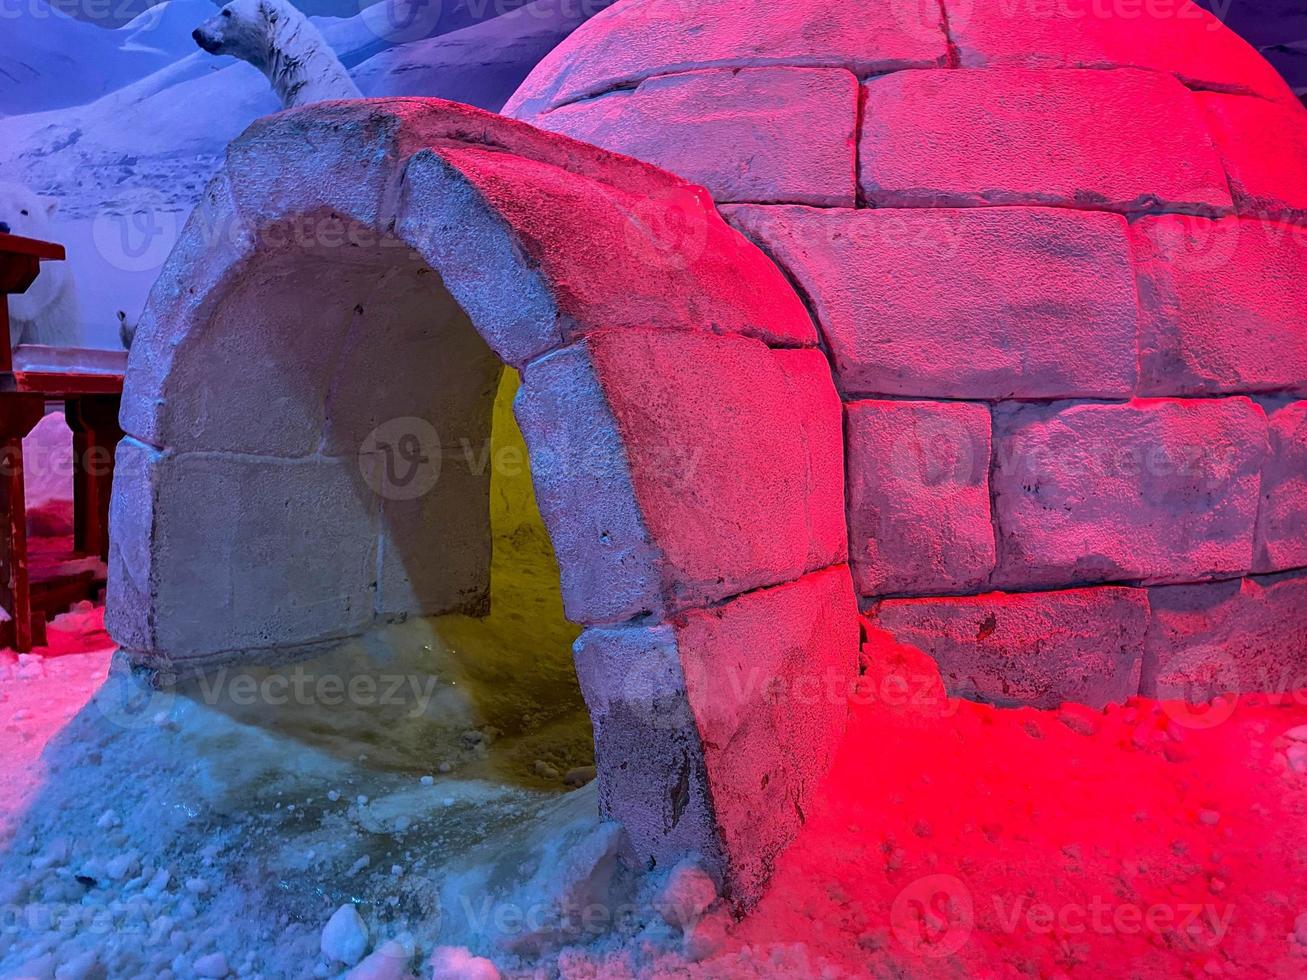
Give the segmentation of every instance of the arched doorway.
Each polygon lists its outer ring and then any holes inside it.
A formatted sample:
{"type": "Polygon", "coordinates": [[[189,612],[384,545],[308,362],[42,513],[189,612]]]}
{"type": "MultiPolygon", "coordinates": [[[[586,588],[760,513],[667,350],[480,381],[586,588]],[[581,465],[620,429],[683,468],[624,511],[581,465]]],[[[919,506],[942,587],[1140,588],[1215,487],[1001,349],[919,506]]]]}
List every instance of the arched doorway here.
{"type": "Polygon", "coordinates": [[[773,856],[793,834],[841,731],[859,631],[847,562],[840,405],[811,320],[777,269],[718,217],[706,192],[647,165],[474,110],[429,99],[323,105],[262,120],[235,143],[154,288],[129,364],[114,500],[109,627],[138,663],[179,665],[294,657],[408,615],[484,615],[492,576],[489,473],[477,467],[475,447],[486,445],[503,364],[522,372],[514,407],[529,449],[532,480],[558,561],[566,616],[585,628],[576,646],[578,676],[594,723],[602,807],[626,827],[634,853],[651,862],[697,851],[746,901],[765,880],[773,856]]]}

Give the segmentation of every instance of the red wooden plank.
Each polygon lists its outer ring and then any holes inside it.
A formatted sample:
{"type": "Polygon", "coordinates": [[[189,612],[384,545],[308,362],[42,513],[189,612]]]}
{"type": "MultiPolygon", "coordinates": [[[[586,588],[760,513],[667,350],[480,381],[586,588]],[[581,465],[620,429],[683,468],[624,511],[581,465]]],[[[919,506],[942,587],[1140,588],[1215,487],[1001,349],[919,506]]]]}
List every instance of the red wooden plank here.
{"type": "Polygon", "coordinates": [[[39,260],[66,260],[66,250],[63,245],[0,232],[0,253],[35,257],[39,260]]]}

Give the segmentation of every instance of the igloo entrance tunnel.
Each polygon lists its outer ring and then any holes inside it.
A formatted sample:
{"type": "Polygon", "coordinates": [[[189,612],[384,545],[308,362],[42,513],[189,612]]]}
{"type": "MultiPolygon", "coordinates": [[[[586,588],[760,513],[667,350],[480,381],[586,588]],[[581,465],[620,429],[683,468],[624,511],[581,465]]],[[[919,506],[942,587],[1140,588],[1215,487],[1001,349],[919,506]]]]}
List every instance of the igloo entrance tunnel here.
{"type": "Polygon", "coordinates": [[[543,515],[559,558],[567,616],[584,625],[575,661],[594,724],[602,802],[648,861],[697,851],[747,899],[798,826],[841,732],[859,636],[858,615],[934,656],[949,691],[1006,705],[1106,704],[1132,696],[1282,688],[1307,664],[1303,473],[1307,338],[1302,328],[1307,116],[1266,65],[1209,17],[1075,21],[948,3],[903,18],[903,5],[799,5],[770,17],[751,5],[625,3],[591,20],[540,66],[508,108],[531,123],[586,143],[440,102],[410,100],[315,107],[261,122],[237,142],[155,288],[129,371],[115,501],[110,621],[116,638],[145,665],[286,657],[404,615],[485,608],[489,546],[484,480],[448,449],[483,438],[502,363],[523,372],[517,405],[543,515]],[[406,501],[375,486],[403,439],[441,462],[431,493],[406,501]],[[705,185],[705,190],[591,143],[651,161],[705,185]],[[223,562],[196,563],[218,541],[223,562]]]}
{"type": "Polygon", "coordinates": [[[720,219],[704,191],[646,165],[460,106],[430,100],[351,104],[287,113],[254,126],[233,148],[157,283],[132,352],[114,497],[110,629],[138,663],[178,667],[295,656],[403,615],[482,610],[489,588],[488,476],[470,471],[457,448],[485,442],[501,363],[522,371],[516,411],[526,438],[540,507],[558,555],[566,615],[587,627],[577,645],[577,669],[594,722],[602,801],[645,859],[695,851],[747,896],[802,819],[803,808],[839,737],[860,634],[846,557],[840,405],[811,319],[776,267],[720,219]],[[415,434],[422,454],[439,458],[438,476],[416,497],[380,477],[415,434]]]}

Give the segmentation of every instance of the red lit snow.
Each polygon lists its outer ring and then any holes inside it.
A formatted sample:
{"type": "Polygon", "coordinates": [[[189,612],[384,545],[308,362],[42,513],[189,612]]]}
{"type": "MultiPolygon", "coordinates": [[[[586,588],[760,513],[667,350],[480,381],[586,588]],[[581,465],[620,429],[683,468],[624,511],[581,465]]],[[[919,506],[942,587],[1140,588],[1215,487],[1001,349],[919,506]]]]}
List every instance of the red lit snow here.
{"type": "MultiPolygon", "coordinates": [[[[662,976],[1125,977],[1229,976],[1292,977],[1307,975],[1307,852],[1303,831],[1307,800],[1307,691],[1240,697],[1210,707],[1137,699],[1101,712],[1068,705],[1057,711],[1002,709],[944,697],[931,660],[872,631],[848,737],[799,839],[778,861],[771,888],[743,922],[731,923],[719,906],[689,931],[684,944],[607,936],[536,960],[568,977],[662,976]]],[[[82,611],[55,624],[56,645],[22,661],[3,653],[0,746],[5,827],[25,818],[23,797],[41,782],[40,749],[93,693],[109,657],[96,613],[82,611]]],[[[223,936],[230,962],[246,954],[270,976],[290,967],[275,949],[241,949],[239,937],[223,936]]],[[[473,949],[498,961],[506,976],[531,975],[531,969],[493,949],[473,949]]],[[[196,935],[221,912],[194,896],[196,935]]],[[[97,814],[114,801],[87,801],[97,814]]]]}
{"type": "Polygon", "coordinates": [[[863,649],[869,664],[851,727],[822,799],[797,843],[781,858],[768,895],[733,937],[734,944],[804,943],[813,963],[825,958],[853,972],[884,976],[1052,977],[1307,976],[1307,866],[1307,692],[1240,697],[1219,707],[1136,699],[1100,712],[1069,705],[1058,711],[1003,709],[942,697],[933,663],[910,647],[895,646],[880,635],[863,649]]]}
{"type": "Polygon", "coordinates": [[[0,842],[6,840],[24,803],[44,780],[40,756],[46,745],[74,715],[84,707],[104,680],[113,644],[103,627],[103,608],[84,603],[54,620],[47,627],[48,646],[35,649],[31,654],[16,654],[9,650],[0,651],[0,842]]]}

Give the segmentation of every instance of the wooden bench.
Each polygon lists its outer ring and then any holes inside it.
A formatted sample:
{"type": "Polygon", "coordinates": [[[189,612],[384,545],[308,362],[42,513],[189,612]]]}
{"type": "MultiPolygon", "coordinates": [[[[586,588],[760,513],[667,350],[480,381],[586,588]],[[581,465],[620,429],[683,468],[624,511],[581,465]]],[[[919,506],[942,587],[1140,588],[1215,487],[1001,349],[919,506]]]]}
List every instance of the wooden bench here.
{"type": "Polygon", "coordinates": [[[45,642],[46,617],[102,587],[108,551],[108,511],[113,472],[113,455],[122,433],[117,424],[127,352],[20,345],[11,349],[8,296],[25,292],[39,275],[41,262],[65,260],[63,246],[0,233],[0,431],[0,604],[10,618],[0,624],[0,644],[22,652],[45,642]],[[34,582],[28,549],[22,441],[42,418],[49,402],[61,403],[73,438],[74,533],[70,555],[44,555],[34,582]]]}

